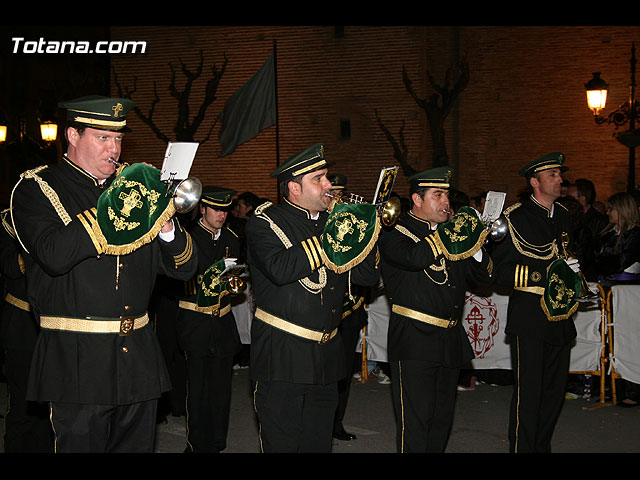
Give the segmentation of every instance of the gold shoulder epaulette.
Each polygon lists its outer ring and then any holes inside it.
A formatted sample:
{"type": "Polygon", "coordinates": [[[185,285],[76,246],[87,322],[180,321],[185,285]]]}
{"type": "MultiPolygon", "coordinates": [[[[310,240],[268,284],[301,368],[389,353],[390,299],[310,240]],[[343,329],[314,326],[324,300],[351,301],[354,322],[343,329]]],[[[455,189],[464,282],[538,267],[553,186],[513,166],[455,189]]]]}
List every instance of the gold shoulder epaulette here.
{"type": "Polygon", "coordinates": [[[273,204],[271,201],[267,201],[259,206],[255,209],[254,214],[258,215],[262,214],[262,212],[273,204]]]}
{"type": "Polygon", "coordinates": [[[507,216],[513,211],[518,208],[522,205],[519,201],[518,203],[516,203],[503,210],[503,214],[507,216]]]}

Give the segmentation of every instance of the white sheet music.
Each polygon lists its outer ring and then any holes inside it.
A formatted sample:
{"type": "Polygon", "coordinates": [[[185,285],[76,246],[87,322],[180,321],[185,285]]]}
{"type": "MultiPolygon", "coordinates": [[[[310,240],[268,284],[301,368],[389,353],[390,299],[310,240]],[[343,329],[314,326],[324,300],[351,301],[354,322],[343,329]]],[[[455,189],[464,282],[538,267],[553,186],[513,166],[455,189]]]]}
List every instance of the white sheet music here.
{"type": "Polygon", "coordinates": [[[504,205],[506,197],[506,193],[502,192],[493,191],[489,191],[486,197],[484,209],[482,216],[482,218],[485,223],[494,221],[501,215],[504,205]]]}
{"type": "Polygon", "coordinates": [[[190,170],[198,148],[199,143],[195,142],[169,142],[167,147],[161,172],[160,180],[164,182],[171,180],[183,180],[188,178],[190,170]]]}

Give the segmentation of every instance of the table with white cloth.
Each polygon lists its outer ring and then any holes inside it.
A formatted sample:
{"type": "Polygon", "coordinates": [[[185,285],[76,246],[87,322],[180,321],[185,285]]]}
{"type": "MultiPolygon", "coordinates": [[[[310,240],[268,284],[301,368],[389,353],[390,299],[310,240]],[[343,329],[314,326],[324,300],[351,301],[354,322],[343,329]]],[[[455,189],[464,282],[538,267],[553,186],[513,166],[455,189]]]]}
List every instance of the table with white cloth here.
{"type": "Polygon", "coordinates": [[[611,289],[612,300],[611,305],[613,329],[613,366],[615,371],[620,377],[633,383],[640,384],[640,316],[639,312],[640,300],[640,285],[613,285],[611,289]]]}
{"type": "MultiPolygon", "coordinates": [[[[467,292],[462,320],[475,355],[469,368],[476,369],[511,369],[510,353],[508,339],[505,330],[509,297],[507,292],[492,291],[479,293],[467,292]]],[[[579,308],[574,319],[577,331],[577,338],[571,353],[570,371],[594,371],[600,369],[600,357],[603,348],[600,335],[601,311],[597,297],[593,300],[580,302],[579,308]]],[[[361,332],[361,338],[357,348],[358,353],[362,351],[362,339],[366,338],[368,360],[386,362],[387,329],[390,316],[390,307],[383,287],[379,286],[375,291],[372,300],[367,307],[368,317],[367,329],[361,332]]]]}

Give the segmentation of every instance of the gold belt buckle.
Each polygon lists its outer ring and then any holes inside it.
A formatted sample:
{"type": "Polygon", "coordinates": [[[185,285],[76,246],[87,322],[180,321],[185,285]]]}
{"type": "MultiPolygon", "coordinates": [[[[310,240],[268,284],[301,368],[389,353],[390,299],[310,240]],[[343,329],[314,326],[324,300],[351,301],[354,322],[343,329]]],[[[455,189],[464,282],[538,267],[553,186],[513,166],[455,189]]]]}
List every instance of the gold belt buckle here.
{"type": "Polygon", "coordinates": [[[317,342],[320,344],[326,344],[331,338],[331,332],[329,331],[323,331],[320,340],[317,342]]]}
{"type": "Polygon", "coordinates": [[[456,326],[458,321],[458,319],[450,319],[447,328],[452,328],[456,326]]]}
{"type": "Polygon", "coordinates": [[[135,317],[131,316],[126,317],[121,315],[120,319],[120,323],[119,336],[126,336],[132,334],[134,330],[134,323],[135,317]]]}

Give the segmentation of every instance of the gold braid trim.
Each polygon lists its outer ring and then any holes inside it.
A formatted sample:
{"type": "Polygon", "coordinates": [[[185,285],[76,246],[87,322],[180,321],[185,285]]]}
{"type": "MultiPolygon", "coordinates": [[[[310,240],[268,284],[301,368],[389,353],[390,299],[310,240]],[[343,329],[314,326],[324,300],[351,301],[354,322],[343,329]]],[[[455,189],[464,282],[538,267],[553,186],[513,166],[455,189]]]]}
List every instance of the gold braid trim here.
{"type": "Polygon", "coordinates": [[[16,238],[24,250],[28,253],[30,253],[20,238],[15,227],[15,222],[13,216],[13,197],[16,189],[23,179],[27,178],[34,179],[39,185],[42,191],[52,204],[52,205],[63,222],[65,226],[71,222],[71,218],[66,211],[61,203],[57,194],[48,184],[36,174],[48,167],[46,164],[33,169],[23,172],[18,181],[14,186],[11,193],[9,210],[11,213],[11,219],[16,238]]]}
{"type": "MultiPolygon", "coordinates": [[[[444,256],[440,258],[440,263],[439,267],[434,264],[429,265],[430,269],[437,272],[444,272],[445,277],[443,281],[441,282],[436,281],[429,273],[426,268],[422,270],[430,280],[436,284],[442,285],[448,281],[448,273],[446,269],[445,259],[444,256]]],[[[433,253],[436,259],[442,252],[440,251],[441,245],[436,244],[433,239],[434,235],[430,234],[425,237],[425,240],[430,247],[433,253]]],[[[397,225],[395,228],[401,233],[412,239],[416,243],[420,242],[420,239],[403,226],[397,225]]]]}
{"type": "Polygon", "coordinates": [[[545,301],[544,300],[544,294],[540,299],[541,307],[545,314],[548,320],[552,322],[565,320],[572,316],[579,307],[579,303],[577,301],[566,314],[553,316],[549,311],[545,301]]]}
{"type": "Polygon", "coordinates": [[[47,167],[46,165],[21,173],[20,177],[35,180],[44,194],[49,200],[60,218],[66,227],[72,220],[70,216],[62,204],[57,194],[53,188],[51,188],[47,182],[36,174],[47,167]]]}
{"type": "Polygon", "coordinates": [[[185,231],[186,240],[186,244],[185,249],[180,255],[174,257],[175,264],[176,268],[186,263],[191,257],[193,253],[193,244],[191,235],[185,231]]]}
{"type": "Polygon", "coordinates": [[[8,208],[0,212],[1,219],[2,225],[6,231],[11,237],[15,239],[16,237],[15,231],[12,225],[8,222],[6,218],[10,213],[10,209],[8,208]]]}
{"type": "Polygon", "coordinates": [[[99,255],[103,253],[108,243],[101,230],[98,224],[96,214],[98,210],[94,207],[81,212],[76,216],[78,218],[89,235],[99,255]]]}
{"type": "Polygon", "coordinates": [[[487,230],[483,230],[474,245],[464,252],[456,254],[449,253],[441,239],[439,235],[432,235],[433,239],[439,250],[443,252],[444,256],[451,261],[458,261],[466,259],[473,256],[474,254],[478,252],[483,245],[485,240],[488,233],[487,230]]]}
{"type": "Polygon", "coordinates": [[[164,225],[175,214],[175,207],[172,200],[156,221],[150,230],[138,239],[128,244],[122,245],[106,245],[104,253],[111,255],[125,255],[130,253],[150,242],[154,240],[164,225]]]}
{"type": "MultiPolygon", "coordinates": [[[[258,216],[269,223],[271,229],[281,241],[285,247],[287,249],[291,248],[293,244],[279,226],[269,217],[263,213],[265,209],[273,204],[270,202],[266,202],[257,208],[254,214],[258,216]]],[[[323,265],[318,268],[319,278],[318,283],[312,281],[307,277],[297,281],[308,291],[314,294],[318,294],[327,283],[326,269],[323,265]]],[[[310,264],[312,265],[312,259],[309,257],[310,264]]]]}
{"type": "Polygon", "coordinates": [[[336,264],[330,261],[323,248],[319,250],[323,261],[328,267],[336,273],[339,274],[343,273],[351,269],[363,261],[366,257],[376,245],[381,227],[379,218],[376,218],[376,223],[373,235],[366,247],[354,258],[344,265],[340,266],[334,265],[336,264]]]}
{"type": "Polygon", "coordinates": [[[503,214],[508,224],[509,234],[516,249],[519,253],[527,257],[542,260],[549,260],[558,256],[558,249],[555,239],[551,242],[545,245],[537,245],[527,242],[515,228],[510,220],[510,213],[522,204],[517,203],[504,210],[503,214]],[[528,247],[529,251],[525,251],[523,247],[528,247]],[[539,253],[534,253],[533,251],[537,251],[539,253]]]}

